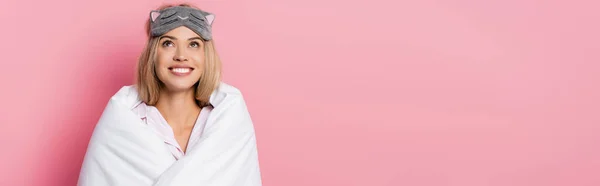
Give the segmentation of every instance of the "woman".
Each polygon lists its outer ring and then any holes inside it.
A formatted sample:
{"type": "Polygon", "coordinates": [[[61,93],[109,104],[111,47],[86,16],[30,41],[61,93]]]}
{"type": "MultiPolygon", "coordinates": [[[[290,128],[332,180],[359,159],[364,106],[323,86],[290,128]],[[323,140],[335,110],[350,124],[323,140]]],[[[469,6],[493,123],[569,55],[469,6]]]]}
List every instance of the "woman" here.
{"type": "Polygon", "coordinates": [[[254,128],[244,100],[239,90],[220,81],[221,63],[215,49],[211,31],[214,15],[187,4],[175,5],[164,6],[151,12],[146,26],[149,40],[138,62],[137,84],[130,86],[124,86],[111,98],[94,130],[81,170],[78,185],[86,186],[107,185],[158,185],[245,186],[260,186],[261,182],[254,128]]]}

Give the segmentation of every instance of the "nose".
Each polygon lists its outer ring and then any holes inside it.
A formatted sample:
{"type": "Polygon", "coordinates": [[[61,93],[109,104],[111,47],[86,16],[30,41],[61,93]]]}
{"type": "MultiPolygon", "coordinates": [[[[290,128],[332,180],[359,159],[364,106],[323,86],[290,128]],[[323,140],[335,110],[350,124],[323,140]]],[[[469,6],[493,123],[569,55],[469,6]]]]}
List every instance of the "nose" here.
{"type": "Polygon", "coordinates": [[[181,55],[175,55],[173,60],[176,61],[187,61],[187,58],[185,56],[181,55]]]}
{"type": "Polygon", "coordinates": [[[177,50],[177,51],[174,56],[173,59],[175,61],[186,61],[188,60],[186,56],[182,50],[177,50]]]}

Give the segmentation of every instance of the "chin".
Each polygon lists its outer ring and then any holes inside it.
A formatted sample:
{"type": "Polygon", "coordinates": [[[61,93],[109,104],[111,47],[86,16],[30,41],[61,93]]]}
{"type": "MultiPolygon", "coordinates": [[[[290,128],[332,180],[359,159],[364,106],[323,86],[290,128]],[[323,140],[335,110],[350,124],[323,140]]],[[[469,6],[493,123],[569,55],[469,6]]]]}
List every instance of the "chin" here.
{"type": "Polygon", "coordinates": [[[166,89],[170,91],[185,91],[196,88],[195,86],[195,82],[168,82],[170,83],[165,83],[166,89]]]}

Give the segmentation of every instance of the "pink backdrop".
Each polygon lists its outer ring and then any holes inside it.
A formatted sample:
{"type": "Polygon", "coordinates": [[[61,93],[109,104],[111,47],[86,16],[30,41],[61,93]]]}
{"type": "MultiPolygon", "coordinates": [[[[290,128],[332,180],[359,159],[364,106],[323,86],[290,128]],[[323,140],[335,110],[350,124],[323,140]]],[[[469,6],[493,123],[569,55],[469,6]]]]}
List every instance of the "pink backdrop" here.
{"type": "MultiPolygon", "coordinates": [[[[600,186],[600,36],[600,3],[591,0],[555,1],[520,0],[431,0],[409,1],[381,0],[346,1],[342,0],[207,0],[194,3],[217,15],[214,31],[218,49],[224,61],[225,80],[244,91],[257,129],[260,157],[265,186],[335,185],[346,186],[566,186],[600,186]]],[[[60,0],[56,1],[1,1],[0,6],[1,27],[0,110],[0,185],[62,186],[75,184],[91,132],[109,97],[121,87],[132,83],[135,61],[144,43],[143,24],[150,10],[164,1],[120,0],[93,1],[60,0]]]]}

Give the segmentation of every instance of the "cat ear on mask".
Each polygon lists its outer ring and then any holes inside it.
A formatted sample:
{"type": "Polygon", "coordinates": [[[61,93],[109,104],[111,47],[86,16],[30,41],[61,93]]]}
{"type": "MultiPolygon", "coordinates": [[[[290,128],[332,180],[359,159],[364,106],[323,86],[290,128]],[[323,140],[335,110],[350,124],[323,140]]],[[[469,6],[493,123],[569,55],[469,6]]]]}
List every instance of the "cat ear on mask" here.
{"type": "Polygon", "coordinates": [[[208,24],[211,25],[212,25],[213,22],[215,18],[215,15],[210,13],[206,13],[204,16],[206,19],[208,24]]]}
{"type": "Polygon", "coordinates": [[[150,17],[152,22],[156,22],[154,21],[160,16],[160,12],[158,11],[153,10],[152,12],[151,10],[150,17]]]}

